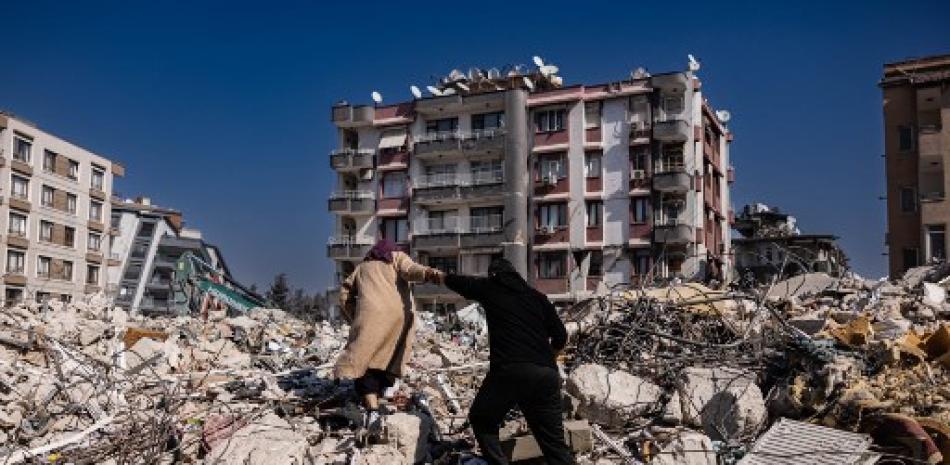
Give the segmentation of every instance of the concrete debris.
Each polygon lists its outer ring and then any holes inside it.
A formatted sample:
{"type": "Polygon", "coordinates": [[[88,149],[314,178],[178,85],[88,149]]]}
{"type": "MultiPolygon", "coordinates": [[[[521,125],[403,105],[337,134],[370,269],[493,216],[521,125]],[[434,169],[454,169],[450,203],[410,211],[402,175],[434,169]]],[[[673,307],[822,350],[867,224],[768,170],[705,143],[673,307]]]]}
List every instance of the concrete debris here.
{"type": "MultiPolygon", "coordinates": [[[[558,361],[565,379],[565,437],[579,464],[700,464],[771,463],[770,448],[790,446],[789,439],[809,432],[856,441],[907,463],[947,461],[950,439],[950,304],[946,300],[950,267],[940,264],[913,270],[897,282],[872,281],[848,275],[838,278],[821,273],[804,273],[771,286],[710,288],[695,282],[609,290],[562,312],[572,339],[558,361]]],[[[332,369],[350,328],[334,322],[305,322],[278,309],[265,309],[234,317],[215,311],[206,317],[143,317],[92,299],[68,304],[16,306],[0,310],[0,462],[15,463],[42,461],[67,463],[366,464],[480,464],[474,439],[465,417],[489,364],[483,314],[477,306],[465,307],[461,315],[420,314],[409,372],[381,399],[388,414],[382,443],[361,443],[362,413],[350,382],[331,379],[332,369]]],[[[541,453],[517,409],[507,417],[502,436],[513,460],[537,460],[541,453]]],[[[806,434],[798,453],[815,454],[818,448],[806,434]]],[[[865,449],[855,463],[872,463],[877,457],[865,449]]]]}

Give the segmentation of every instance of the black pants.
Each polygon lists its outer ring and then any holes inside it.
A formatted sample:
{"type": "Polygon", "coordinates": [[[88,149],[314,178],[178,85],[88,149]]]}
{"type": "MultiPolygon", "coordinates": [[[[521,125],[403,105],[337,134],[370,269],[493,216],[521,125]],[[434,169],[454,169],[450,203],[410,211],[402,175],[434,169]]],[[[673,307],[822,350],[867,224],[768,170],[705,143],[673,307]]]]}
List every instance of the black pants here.
{"type": "Polygon", "coordinates": [[[499,440],[499,429],[505,416],[515,405],[519,406],[544,456],[546,463],[550,465],[575,464],[574,459],[564,439],[559,372],[554,368],[528,363],[520,363],[490,368],[471,407],[469,419],[484,458],[490,465],[507,464],[507,459],[499,440]]]}
{"type": "Polygon", "coordinates": [[[354,380],[354,388],[357,394],[362,397],[368,394],[375,394],[381,397],[386,389],[394,385],[395,381],[395,376],[382,370],[374,369],[368,369],[363,376],[354,380]]]}

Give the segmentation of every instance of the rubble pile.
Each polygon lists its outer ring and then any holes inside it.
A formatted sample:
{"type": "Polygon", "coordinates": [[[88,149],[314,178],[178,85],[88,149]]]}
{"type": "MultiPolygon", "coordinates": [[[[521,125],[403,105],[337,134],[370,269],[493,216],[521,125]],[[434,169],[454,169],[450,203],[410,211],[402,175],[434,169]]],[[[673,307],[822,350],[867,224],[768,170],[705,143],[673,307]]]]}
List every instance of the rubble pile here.
{"type": "MultiPolygon", "coordinates": [[[[581,464],[686,464],[776,463],[803,452],[830,463],[939,463],[950,460],[950,306],[947,302],[949,266],[912,269],[902,281],[889,282],[806,274],[757,289],[713,290],[695,283],[615,290],[573,306],[563,315],[571,335],[568,349],[559,358],[565,381],[565,438],[581,464]],[[814,442],[822,436],[841,439],[814,442]]],[[[94,295],[84,302],[18,306],[0,310],[0,459],[5,463],[60,463],[387,464],[399,463],[478,464],[466,415],[488,366],[487,333],[476,306],[447,317],[421,313],[409,373],[386,394],[387,424],[384,442],[364,445],[360,428],[362,413],[350,382],[332,379],[332,367],[348,336],[347,325],[304,322],[278,309],[260,309],[238,316],[213,311],[208,317],[140,318],[94,295]]],[[[500,434],[513,461],[537,459],[541,453],[517,409],[507,419],[500,434]]]]}

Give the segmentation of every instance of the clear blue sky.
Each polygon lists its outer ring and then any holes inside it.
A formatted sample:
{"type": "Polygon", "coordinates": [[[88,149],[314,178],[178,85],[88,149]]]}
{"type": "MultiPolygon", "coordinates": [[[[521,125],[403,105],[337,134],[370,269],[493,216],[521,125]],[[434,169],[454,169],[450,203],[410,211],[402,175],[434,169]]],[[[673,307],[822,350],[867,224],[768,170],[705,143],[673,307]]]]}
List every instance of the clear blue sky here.
{"type": "Polygon", "coordinates": [[[642,65],[655,72],[683,69],[689,52],[701,59],[704,89],[715,106],[731,110],[736,139],[731,150],[738,180],[733,189],[736,206],[755,200],[778,205],[798,216],[803,231],[838,233],[858,272],[871,276],[883,275],[883,177],[880,93],[876,85],[884,61],[950,51],[950,1],[857,2],[828,5],[823,2],[590,2],[336,2],[332,5],[304,2],[70,2],[2,1],[5,44],[0,75],[0,106],[34,121],[51,132],[127,164],[127,176],[117,187],[125,195],[147,194],[160,204],[182,209],[190,226],[201,228],[209,240],[221,246],[239,280],[266,284],[276,272],[288,272],[292,285],[322,290],[328,283],[332,265],[323,257],[331,223],[325,204],[333,180],[327,160],[334,141],[328,106],[340,99],[368,103],[371,90],[379,90],[388,102],[409,99],[409,84],[423,85],[454,68],[528,63],[534,53],[560,66],[566,83],[591,83],[620,78],[642,65]]]}

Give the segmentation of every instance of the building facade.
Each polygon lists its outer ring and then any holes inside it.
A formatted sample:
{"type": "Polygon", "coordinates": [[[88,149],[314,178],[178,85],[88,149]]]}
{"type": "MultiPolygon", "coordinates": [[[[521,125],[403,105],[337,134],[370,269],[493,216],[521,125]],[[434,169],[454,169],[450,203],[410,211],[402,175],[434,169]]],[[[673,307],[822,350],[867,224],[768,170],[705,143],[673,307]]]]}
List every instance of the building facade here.
{"type": "MultiPolygon", "coordinates": [[[[731,273],[729,187],[735,176],[728,157],[732,135],[704,97],[700,80],[690,71],[650,76],[645,73],[611,84],[564,86],[547,74],[472,70],[467,76],[455,71],[433,89],[438,95],[387,106],[334,105],[331,118],[338,130],[339,148],[330,153],[330,164],[337,176],[337,185],[329,200],[329,209],[335,216],[335,229],[327,248],[340,280],[350,272],[377,238],[391,238],[423,263],[448,271],[484,275],[493,256],[503,256],[511,260],[533,285],[556,301],[573,301],[590,295],[600,286],[675,276],[702,280],[707,274],[725,275],[731,273]]],[[[458,305],[460,299],[438,285],[417,285],[414,293],[423,309],[458,305]]]]}
{"type": "Polygon", "coordinates": [[[6,234],[1,246],[5,258],[2,296],[6,305],[27,300],[39,301],[51,297],[67,300],[104,289],[106,277],[106,252],[110,250],[112,231],[107,227],[111,209],[114,176],[124,176],[124,166],[43,131],[28,121],[6,113],[0,113],[0,192],[3,198],[0,211],[6,234]]]}
{"type": "Polygon", "coordinates": [[[885,64],[880,85],[883,95],[884,134],[887,211],[887,231],[885,240],[889,258],[889,271],[891,276],[898,276],[907,269],[923,263],[947,258],[947,225],[950,221],[950,205],[946,197],[948,177],[946,169],[950,156],[950,55],[940,55],[885,64]]]}
{"type": "Polygon", "coordinates": [[[190,252],[230,277],[230,272],[218,248],[205,242],[200,231],[184,228],[182,215],[179,211],[153,205],[149,199],[141,197],[131,201],[116,201],[113,206],[111,221],[116,233],[110,256],[113,260],[108,273],[108,284],[117,290],[115,297],[116,304],[138,313],[149,314],[164,314],[173,313],[176,307],[173,297],[172,279],[177,260],[186,252],[190,252]]]}

